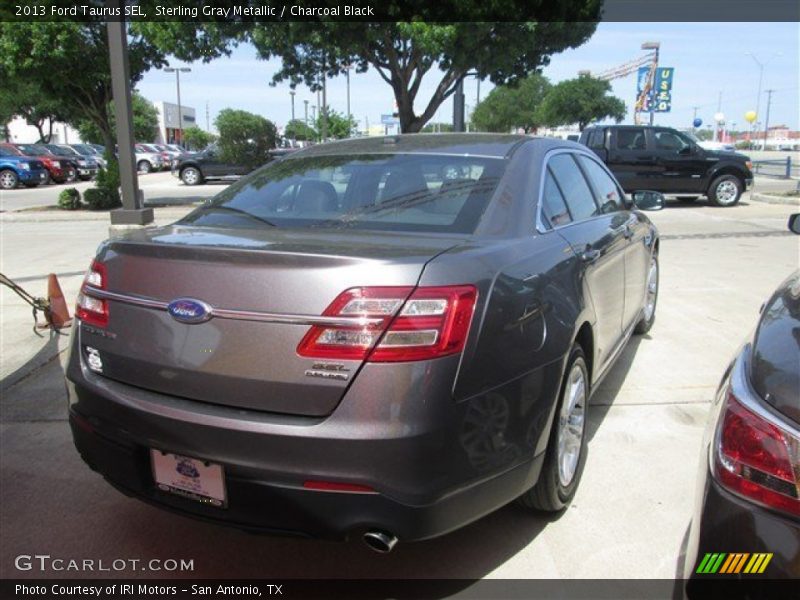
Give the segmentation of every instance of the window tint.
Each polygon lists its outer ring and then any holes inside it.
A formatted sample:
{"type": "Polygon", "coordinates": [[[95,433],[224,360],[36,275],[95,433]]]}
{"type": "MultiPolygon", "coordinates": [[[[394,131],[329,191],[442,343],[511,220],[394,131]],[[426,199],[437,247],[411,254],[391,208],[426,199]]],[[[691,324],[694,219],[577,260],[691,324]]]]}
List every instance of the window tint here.
{"type": "Polygon", "coordinates": [[[548,223],[553,227],[559,226],[568,223],[572,220],[563,197],[553,177],[552,172],[548,169],[545,180],[542,198],[542,213],[548,223]]]}
{"type": "Polygon", "coordinates": [[[616,130],[616,145],[617,149],[626,150],[642,150],[646,149],[646,145],[645,132],[643,128],[622,128],[616,130]]]}
{"type": "Polygon", "coordinates": [[[655,146],[657,150],[678,151],[690,145],[689,142],[675,132],[667,130],[659,130],[654,133],[655,141],[655,146]]]}
{"type": "Polygon", "coordinates": [[[556,181],[563,195],[573,220],[578,221],[599,214],[592,192],[586,180],[572,156],[566,153],[556,155],[550,159],[549,166],[556,181]]]}
{"type": "Polygon", "coordinates": [[[602,149],[604,146],[604,137],[605,130],[601,129],[594,129],[590,134],[588,142],[588,146],[593,149],[602,149]]]}
{"type": "Polygon", "coordinates": [[[617,186],[613,180],[597,162],[581,155],[578,159],[585,170],[595,192],[595,198],[600,208],[600,213],[607,213],[621,210],[624,208],[620,194],[617,186]]]}

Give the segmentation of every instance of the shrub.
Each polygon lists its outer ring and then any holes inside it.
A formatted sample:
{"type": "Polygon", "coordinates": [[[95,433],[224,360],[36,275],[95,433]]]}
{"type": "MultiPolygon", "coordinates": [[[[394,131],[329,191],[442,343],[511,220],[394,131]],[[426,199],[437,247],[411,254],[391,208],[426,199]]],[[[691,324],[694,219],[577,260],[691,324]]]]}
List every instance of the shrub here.
{"type": "Polygon", "coordinates": [[[84,193],[84,200],[90,210],[106,210],[119,207],[121,204],[118,193],[116,194],[110,194],[107,189],[97,188],[88,188],[84,193]]]}
{"type": "Polygon", "coordinates": [[[61,209],[68,210],[78,210],[81,206],[81,199],[80,192],[75,188],[68,188],[61,191],[58,198],[58,205],[61,209]]]}

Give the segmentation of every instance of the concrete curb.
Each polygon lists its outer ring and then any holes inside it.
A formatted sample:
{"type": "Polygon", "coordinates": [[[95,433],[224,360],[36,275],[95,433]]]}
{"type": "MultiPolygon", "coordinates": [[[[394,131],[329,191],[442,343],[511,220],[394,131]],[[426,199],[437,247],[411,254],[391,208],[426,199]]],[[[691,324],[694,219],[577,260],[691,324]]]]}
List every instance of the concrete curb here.
{"type": "Polygon", "coordinates": [[[800,196],[782,196],[760,193],[755,192],[751,194],[750,199],[753,201],[774,204],[790,205],[795,206],[800,206],[800,196]]]}

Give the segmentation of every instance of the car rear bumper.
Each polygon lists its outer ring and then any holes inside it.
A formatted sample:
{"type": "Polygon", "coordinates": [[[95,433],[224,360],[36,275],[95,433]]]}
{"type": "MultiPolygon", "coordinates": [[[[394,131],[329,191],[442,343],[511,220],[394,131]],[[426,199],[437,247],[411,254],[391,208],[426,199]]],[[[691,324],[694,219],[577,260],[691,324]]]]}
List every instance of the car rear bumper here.
{"type": "Polygon", "coordinates": [[[424,539],[447,533],[481,517],[513,500],[536,482],[542,463],[553,411],[554,391],[546,384],[531,385],[531,381],[554,381],[557,389],[563,367],[560,360],[531,373],[529,381],[519,380],[491,391],[492,401],[507,394],[510,418],[506,430],[483,434],[474,430],[475,419],[486,413],[486,396],[454,402],[450,390],[459,357],[446,357],[436,370],[422,362],[391,365],[392,376],[383,364],[364,367],[334,412],[327,417],[303,417],[239,409],[158,394],[90,373],[74,347],[67,368],[70,420],[77,449],[87,463],[123,492],[178,512],[244,529],[338,539],[376,528],[406,541],[424,539]],[[158,490],[151,473],[150,448],[223,465],[229,506],[217,508],[158,490]],[[316,491],[303,488],[307,480],[355,484],[374,489],[374,493],[316,491]],[[518,403],[515,396],[521,389],[542,391],[540,396],[518,403]],[[405,385],[411,385],[413,393],[405,397],[405,385]]]}

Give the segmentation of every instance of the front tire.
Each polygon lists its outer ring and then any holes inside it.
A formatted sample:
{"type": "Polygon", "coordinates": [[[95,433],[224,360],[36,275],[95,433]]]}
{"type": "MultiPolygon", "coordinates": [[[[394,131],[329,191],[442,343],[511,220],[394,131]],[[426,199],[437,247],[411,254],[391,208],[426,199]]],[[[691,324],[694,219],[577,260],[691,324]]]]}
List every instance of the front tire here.
{"type": "Polygon", "coordinates": [[[19,182],[19,178],[16,173],[12,170],[7,169],[0,171],[0,189],[9,190],[13,190],[18,186],[19,182]]]}
{"type": "Polygon", "coordinates": [[[729,174],[720,176],[714,180],[709,188],[708,197],[712,204],[722,207],[728,207],[733,206],[738,203],[743,191],[743,186],[738,177],[729,174]]]}
{"type": "Polygon", "coordinates": [[[645,302],[642,318],[636,325],[633,332],[638,335],[643,335],[649,332],[655,322],[659,283],[659,266],[657,254],[653,254],[648,272],[646,287],[645,302]]]}
{"type": "Polygon", "coordinates": [[[146,174],[146,173],[150,173],[152,169],[152,166],[150,162],[146,160],[142,160],[137,163],[137,167],[138,171],[139,171],[146,174]]]}
{"type": "Polygon", "coordinates": [[[582,473],[586,458],[586,435],[585,428],[590,388],[590,382],[584,353],[580,345],[576,344],[571,349],[547,448],[543,465],[538,481],[531,489],[518,498],[518,503],[528,509],[547,512],[558,512],[564,509],[575,495],[582,473]]]}
{"type": "Polygon", "coordinates": [[[180,172],[180,177],[184,184],[190,186],[197,185],[203,182],[203,178],[201,172],[197,168],[193,167],[186,167],[180,172]]]}

